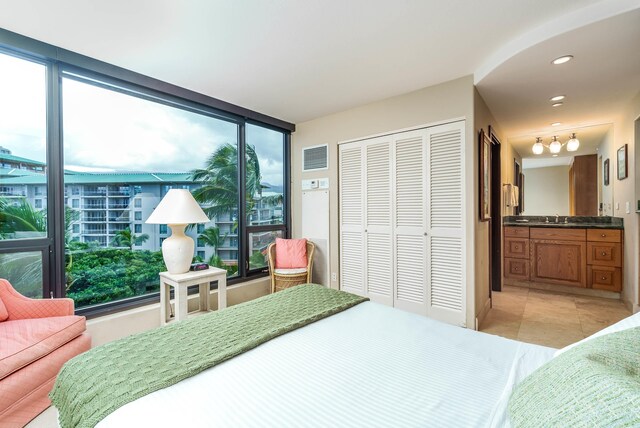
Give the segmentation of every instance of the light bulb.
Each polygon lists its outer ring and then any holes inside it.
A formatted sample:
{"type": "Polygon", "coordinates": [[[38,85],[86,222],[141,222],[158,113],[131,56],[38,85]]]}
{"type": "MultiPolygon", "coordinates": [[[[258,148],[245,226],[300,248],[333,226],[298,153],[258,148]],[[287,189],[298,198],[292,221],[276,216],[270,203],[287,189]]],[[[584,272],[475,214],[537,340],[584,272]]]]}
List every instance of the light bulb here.
{"type": "Polygon", "coordinates": [[[539,155],[543,153],[544,149],[544,147],[540,140],[542,140],[538,137],[532,148],[533,153],[537,155],[539,155]]]}
{"type": "Polygon", "coordinates": [[[552,142],[551,142],[549,146],[550,152],[555,154],[559,153],[562,147],[562,144],[556,139],[558,138],[554,136],[554,138],[552,142]]]}
{"type": "Polygon", "coordinates": [[[579,140],[576,138],[575,133],[573,133],[570,140],[567,143],[567,151],[572,152],[577,151],[580,145],[579,140]]]}

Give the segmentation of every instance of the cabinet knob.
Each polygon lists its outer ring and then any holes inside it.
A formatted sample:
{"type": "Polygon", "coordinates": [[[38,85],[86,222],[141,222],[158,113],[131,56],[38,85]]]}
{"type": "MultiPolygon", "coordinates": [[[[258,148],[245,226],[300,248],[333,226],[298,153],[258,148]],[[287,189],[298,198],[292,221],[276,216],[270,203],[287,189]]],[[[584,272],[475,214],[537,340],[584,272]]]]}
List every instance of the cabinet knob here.
{"type": "Polygon", "coordinates": [[[603,251],[601,254],[602,256],[606,256],[607,253],[603,251]]]}
{"type": "Polygon", "coordinates": [[[606,237],[606,234],[602,233],[604,234],[601,234],[601,237],[604,237],[602,238],[606,237]]]}
{"type": "Polygon", "coordinates": [[[518,271],[518,268],[516,267],[515,266],[514,271],[518,271]]]}
{"type": "Polygon", "coordinates": [[[606,280],[606,276],[605,278],[603,275],[602,280],[606,280]]]}

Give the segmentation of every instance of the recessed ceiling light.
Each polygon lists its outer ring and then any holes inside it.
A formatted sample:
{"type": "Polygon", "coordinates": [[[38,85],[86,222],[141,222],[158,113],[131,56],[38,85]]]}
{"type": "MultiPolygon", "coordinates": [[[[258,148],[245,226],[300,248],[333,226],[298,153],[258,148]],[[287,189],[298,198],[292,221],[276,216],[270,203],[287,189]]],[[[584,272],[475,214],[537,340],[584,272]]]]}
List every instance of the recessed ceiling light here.
{"type": "Polygon", "coordinates": [[[562,124],[561,122],[555,122],[550,124],[552,125],[550,126],[558,126],[562,124]]]}
{"type": "Polygon", "coordinates": [[[574,57],[571,55],[566,55],[562,56],[553,60],[552,63],[552,64],[557,65],[563,64],[570,61],[574,57]]]}
{"type": "Polygon", "coordinates": [[[559,107],[563,105],[563,102],[559,102],[552,104],[552,107],[559,107]]]}
{"type": "Polygon", "coordinates": [[[565,99],[565,95],[558,95],[551,98],[550,97],[550,101],[556,102],[565,99]]]}
{"type": "Polygon", "coordinates": [[[557,154],[553,154],[552,157],[558,157],[558,155],[557,154]]]}

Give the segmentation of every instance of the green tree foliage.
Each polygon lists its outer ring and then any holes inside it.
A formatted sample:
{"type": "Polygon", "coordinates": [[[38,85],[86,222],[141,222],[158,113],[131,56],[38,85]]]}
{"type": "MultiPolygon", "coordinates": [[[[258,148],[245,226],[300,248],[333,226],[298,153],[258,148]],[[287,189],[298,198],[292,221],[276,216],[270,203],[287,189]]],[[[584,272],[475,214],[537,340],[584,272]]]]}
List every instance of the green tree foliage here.
{"type": "MultiPolygon", "coordinates": [[[[191,171],[191,178],[203,186],[192,192],[196,201],[205,206],[203,209],[210,219],[237,209],[238,201],[238,178],[237,145],[227,143],[218,148],[208,159],[204,168],[191,171]]],[[[251,212],[255,203],[254,198],[261,193],[261,177],[259,161],[254,146],[247,144],[246,149],[246,196],[247,212],[251,212]]]]}
{"type": "Polygon", "coordinates": [[[47,224],[46,210],[37,210],[32,207],[24,197],[17,200],[10,200],[6,198],[0,198],[0,239],[5,239],[14,237],[17,232],[35,232],[34,235],[43,237],[46,233],[46,222],[47,224]]]}
{"type": "Polygon", "coordinates": [[[112,245],[119,247],[127,247],[131,250],[133,250],[134,245],[139,245],[145,242],[149,239],[149,234],[134,235],[131,230],[128,226],[127,228],[123,230],[117,231],[112,241],[112,245]]]}
{"type": "Polygon", "coordinates": [[[128,249],[117,249],[93,249],[74,251],[73,256],[73,264],[67,275],[67,297],[73,298],[78,307],[102,303],[158,291],[159,287],[158,272],[166,271],[161,252],[143,251],[132,251],[128,249]]]}

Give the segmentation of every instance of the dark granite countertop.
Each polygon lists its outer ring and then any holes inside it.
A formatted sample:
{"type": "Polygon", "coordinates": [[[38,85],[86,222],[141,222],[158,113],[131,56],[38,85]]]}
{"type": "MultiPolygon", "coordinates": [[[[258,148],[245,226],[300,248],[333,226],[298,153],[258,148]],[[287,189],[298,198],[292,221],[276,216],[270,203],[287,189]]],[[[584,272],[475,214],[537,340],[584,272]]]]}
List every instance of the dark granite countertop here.
{"type": "Polygon", "coordinates": [[[554,228],[577,229],[583,228],[588,229],[623,229],[623,218],[609,217],[605,216],[601,217],[575,216],[560,216],[557,224],[555,216],[505,216],[503,219],[503,226],[510,226],[532,227],[547,228],[554,228]]]}

